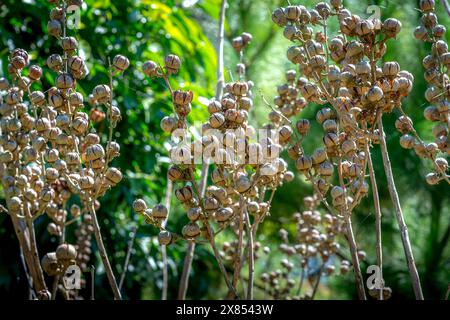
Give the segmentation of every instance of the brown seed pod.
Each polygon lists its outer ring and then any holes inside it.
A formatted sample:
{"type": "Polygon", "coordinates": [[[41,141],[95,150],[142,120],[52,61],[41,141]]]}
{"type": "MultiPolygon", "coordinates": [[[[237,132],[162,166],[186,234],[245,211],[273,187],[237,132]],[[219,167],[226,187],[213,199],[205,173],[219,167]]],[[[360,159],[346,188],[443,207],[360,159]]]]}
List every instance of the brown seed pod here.
{"type": "Polygon", "coordinates": [[[56,252],[56,257],[58,261],[60,261],[65,262],[75,260],[77,255],[77,252],[74,246],[69,244],[62,244],[57,247],[56,252]]]}
{"type": "Polygon", "coordinates": [[[297,121],[296,126],[297,129],[300,134],[305,135],[309,132],[310,128],[310,124],[309,120],[305,119],[299,119],[301,120],[297,121]]]}
{"type": "Polygon", "coordinates": [[[390,37],[395,38],[396,36],[400,31],[402,25],[401,24],[397,19],[392,18],[388,18],[383,22],[382,29],[383,33],[388,37],[390,37]]]}
{"type": "Polygon", "coordinates": [[[156,218],[154,219],[162,220],[166,219],[168,215],[168,211],[166,206],[162,204],[158,204],[152,208],[152,217],[156,218]]]}
{"type": "Polygon", "coordinates": [[[193,191],[191,186],[185,186],[175,191],[175,194],[178,200],[183,203],[191,200],[193,196],[193,191]]]}
{"type": "Polygon", "coordinates": [[[75,82],[74,78],[69,74],[67,73],[61,73],[56,79],[56,85],[58,89],[65,90],[69,89],[74,88],[75,82]]]}
{"type": "Polygon", "coordinates": [[[116,71],[122,72],[129,68],[130,62],[128,58],[122,55],[116,55],[113,59],[113,63],[112,61],[113,66],[118,70],[116,71]]]}
{"type": "Polygon", "coordinates": [[[173,237],[172,235],[169,231],[163,230],[158,234],[158,240],[161,245],[169,245],[172,241],[173,237]]]}
{"type": "Polygon", "coordinates": [[[173,99],[174,103],[178,105],[183,106],[189,105],[192,101],[193,97],[193,92],[191,91],[185,91],[177,90],[173,92],[173,99]]]}
{"type": "Polygon", "coordinates": [[[144,200],[142,199],[136,199],[133,203],[133,210],[138,213],[143,213],[146,209],[147,211],[147,206],[144,200]]]}
{"type": "Polygon", "coordinates": [[[240,193],[244,193],[248,191],[251,187],[252,186],[251,182],[247,176],[243,175],[242,174],[235,182],[235,186],[236,190],[240,193]]]}
{"type": "Polygon", "coordinates": [[[218,128],[222,126],[225,122],[225,117],[222,113],[218,112],[213,114],[212,114],[210,118],[209,117],[209,122],[212,128],[218,128]]]}
{"type": "Polygon", "coordinates": [[[44,271],[45,272],[50,276],[55,276],[60,272],[59,267],[58,260],[55,252],[51,252],[49,253],[48,253],[43,257],[41,261],[41,265],[44,271]]]}
{"type": "Polygon", "coordinates": [[[195,238],[199,236],[201,232],[200,228],[197,223],[193,222],[191,222],[189,223],[183,227],[182,232],[183,236],[188,239],[190,239],[195,238]]]}
{"type": "Polygon", "coordinates": [[[123,176],[120,170],[116,168],[112,167],[108,168],[108,169],[105,174],[105,177],[109,183],[111,183],[113,186],[117,184],[122,180],[123,176]]]}
{"type": "Polygon", "coordinates": [[[216,210],[219,208],[219,204],[218,200],[212,197],[206,197],[204,200],[203,207],[205,210],[210,211],[216,210]]]}
{"type": "Polygon", "coordinates": [[[107,85],[97,85],[93,90],[92,94],[95,100],[101,103],[108,102],[110,98],[111,92],[111,90],[109,86],[107,85]]]}
{"type": "Polygon", "coordinates": [[[188,219],[193,222],[197,221],[200,217],[202,212],[200,207],[193,207],[188,210],[187,215],[188,219]]]}
{"type": "Polygon", "coordinates": [[[313,162],[311,157],[304,155],[305,156],[300,156],[297,160],[295,164],[297,169],[300,171],[304,171],[309,170],[312,166],[313,162]]]}
{"type": "Polygon", "coordinates": [[[147,61],[143,64],[142,69],[144,73],[144,74],[152,78],[157,76],[158,74],[159,67],[157,63],[153,61],[147,61]]]}
{"type": "Polygon", "coordinates": [[[175,55],[171,54],[165,57],[165,68],[169,75],[175,73],[177,73],[181,65],[181,61],[179,57],[175,55]]]}
{"type": "Polygon", "coordinates": [[[163,131],[170,133],[176,128],[178,124],[176,119],[172,117],[166,116],[161,121],[160,125],[163,131]]]}
{"type": "Polygon", "coordinates": [[[233,210],[231,208],[227,207],[225,208],[221,208],[216,211],[214,215],[215,218],[217,222],[225,222],[229,220],[233,214],[233,210]]]}
{"type": "Polygon", "coordinates": [[[29,78],[32,80],[36,81],[40,80],[40,79],[42,75],[42,71],[41,67],[40,67],[36,65],[32,65],[34,66],[30,66],[29,71],[29,78]]]}

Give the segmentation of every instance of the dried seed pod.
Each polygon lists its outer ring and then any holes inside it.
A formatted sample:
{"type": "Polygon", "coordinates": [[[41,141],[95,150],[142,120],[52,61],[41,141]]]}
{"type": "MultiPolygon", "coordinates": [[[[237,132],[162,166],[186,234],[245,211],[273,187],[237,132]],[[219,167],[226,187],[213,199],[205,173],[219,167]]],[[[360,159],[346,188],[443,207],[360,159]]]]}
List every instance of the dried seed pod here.
{"type": "Polygon", "coordinates": [[[168,171],[168,176],[171,181],[175,181],[179,180],[183,177],[183,173],[181,169],[179,167],[175,166],[171,166],[168,171]]]}
{"type": "Polygon", "coordinates": [[[178,200],[183,203],[191,200],[193,196],[193,191],[191,186],[185,186],[175,191],[175,194],[178,200]]]}
{"type": "Polygon", "coordinates": [[[40,79],[42,75],[42,71],[41,67],[40,67],[36,65],[32,65],[34,66],[30,66],[29,71],[29,78],[32,80],[36,81],[40,80],[40,79]]]}
{"type": "Polygon", "coordinates": [[[282,143],[283,142],[289,141],[292,135],[292,129],[291,127],[286,125],[280,128],[278,134],[279,132],[279,139],[282,143]]]}
{"type": "Polygon", "coordinates": [[[58,226],[54,223],[49,223],[47,227],[47,230],[50,235],[55,236],[60,236],[61,232],[61,230],[59,226],[58,226]]]}
{"type": "Polygon", "coordinates": [[[166,116],[161,121],[160,125],[163,131],[170,133],[177,127],[177,121],[176,119],[172,117],[166,116]]]}
{"type": "Polygon", "coordinates": [[[48,34],[57,38],[59,38],[62,34],[62,27],[61,22],[55,19],[54,20],[50,20],[47,25],[47,30],[48,34]]]}
{"type": "Polygon", "coordinates": [[[382,71],[384,76],[391,77],[395,77],[400,71],[400,66],[397,61],[396,63],[395,61],[393,62],[385,62],[382,67],[382,71]]]}
{"type": "Polygon", "coordinates": [[[220,102],[216,100],[212,100],[208,105],[208,112],[211,114],[222,111],[222,107],[220,102]]]}
{"type": "Polygon", "coordinates": [[[240,193],[244,193],[248,191],[251,187],[252,186],[251,182],[247,176],[243,175],[241,175],[235,182],[235,186],[236,190],[240,193]]]}
{"type": "Polygon", "coordinates": [[[109,102],[109,101],[111,94],[111,90],[109,86],[107,85],[97,85],[93,90],[92,94],[95,100],[101,103],[109,102]]]}
{"type": "Polygon", "coordinates": [[[435,173],[428,173],[425,178],[427,183],[430,185],[435,185],[439,183],[442,178],[441,178],[439,174],[435,173]]]}
{"type": "Polygon", "coordinates": [[[297,121],[296,126],[297,129],[300,134],[305,135],[309,132],[310,128],[310,124],[309,120],[305,119],[299,119],[301,120],[297,121]]]}
{"type": "Polygon", "coordinates": [[[61,45],[64,51],[65,51],[70,54],[74,53],[78,48],[78,41],[73,37],[65,37],[61,39],[61,45]]]}
{"type": "Polygon", "coordinates": [[[372,86],[367,93],[367,98],[369,101],[374,103],[380,101],[384,96],[383,92],[381,88],[377,86],[372,86]]]}
{"type": "Polygon", "coordinates": [[[43,257],[41,261],[41,265],[45,273],[50,276],[56,276],[59,272],[59,266],[57,257],[55,252],[52,252],[48,253],[43,257]]]}
{"type": "Polygon", "coordinates": [[[221,208],[215,212],[214,216],[217,222],[225,222],[229,220],[233,214],[233,210],[231,208],[227,207],[223,208],[221,208]]]}
{"type": "Polygon", "coordinates": [[[99,159],[104,157],[105,156],[105,152],[103,146],[99,144],[92,144],[94,145],[90,145],[86,150],[85,159],[87,161],[91,161],[99,159]]]}
{"type": "Polygon", "coordinates": [[[314,151],[311,157],[314,165],[322,163],[328,159],[328,157],[326,151],[323,149],[320,148],[315,150],[314,151]]]}
{"type": "Polygon", "coordinates": [[[435,1],[433,0],[421,0],[419,6],[420,4],[420,9],[425,13],[431,12],[435,10],[435,1]]]}
{"type": "Polygon", "coordinates": [[[193,98],[193,92],[191,91],[185,91],[177,90],[173,92],[173,99],[174,103],[181,106],[185,106],[191,103],[193,98]]]}
{"type": "Polygon", "coordinates": [[[138,199],[133,202],[133,210],[138,213],[143,213],[146,209],[147,211],[147,206],[144,200],[142,199],[138,199]]]}
{"type": "Polygon", "coordinates": [[[168,215],[168,211],[166,206],[162,204],[157,204],[152,210],[152,217],[156,218],[154,219],[162,220],[166,219],[168,215]]]}
{"type": "Polygon", "coordinates": [[[201,232],[200,228],[197,223],[193,222],[191,222],[189,223],[183,227],[182,232],[183,236],[188,239],[190,239],[195,238],[199,236],[201,232]]]}
{"type": "Polygon", "coordinates": [[[213,211],[218,209],[219,208],[219,204],[218,200],[212,197],[206,197],[204,200],[203,208],[207,211],[213,211]]]}
{"type": "Polygon", "coordinates": [[[142,69],[144,73],[144,74],[152,78],[157,76],[158,74],[159,67],[157,63],[153,61],[147,61],[143,64],[142,69]]]}
{"type": "Polygon", "coordinates": [[[128,58],[122,55],[116,55],[113,59],[112,65],[120,72],[122,72],[129,68],[130,62],[128,58]]]}
{"type": "Polygon", "coordinates": [[[171,54],[165,57],[165,68],[169,75],[176,73],[177,73],[181,65],[181,61],[179,57],[173,54],[171,54]]]}
{"type": "Polygon", "coordinates": [[[116,168],[112,167],[109,167],[105,174],[105,177],[110,184],[114,186],[115,185],[119,183],[122,180],[123,176],[120,170],[116,168]]]}
{"type": "Polygon", "coordinates": [[[281,27],[283,27],[287,22],[287,16],[284,8],[278,8],[274,10],[272,14],[272,21],[281,27]]]}
{"type": "Polygon", "coordinates": [[[222,113],[218,112],[213,114],[212,114],[210,118],[209,117],[209,122],[212,128],[218,128],[222,126],[225,122],[225,117],[222,113]]]}
{"type": "Polygon", "coordinates": [[[70,208],[70,212],[73,218],[78,218],[81,214],[81,209],[77,204],[73,204],[70,208]]]}
{"type": "Polygon", "coordinates": [[[383,33],[388,37],[390,37],[395,38],[396,36],[400,31],[402,25],[401,24],[397,19],[392,18],[388,18],[383,22],[382,29],[383,33]]]}
{"type": "Polygon", "coordinates": [[[313,162],[312,158],[308,156],[300,156],[297,160],[295,164],[297,169],[301,171],[305,171],[311,169],[313,162]]]}
{"type": "Polygon", "coordinates": [[[198,220],[200,217],[202,212],[200,207],[193,207],[189,209],[187,213],[187,216],[189,220],[194,222],[198,220]]]}
{"type": "Polygon", "coordinates": [[[73,88],[75,84],[75,81],[71,75],[67,73],[61,73],[56,79],[56,85],[58,89],[65,90],[73,88]]]}
{"type": "Polygon", "coordinates": [[[161,245],[169,245],[172,241],[173,237],[172,235],[169,231],[163,230],[158,234],[158,240],[161,245]]]}
{"type": "Polygon", "coordinates": [[[71,261],[76,259],[77,253],[77,252],[74,246],[69,244],[62,244],[57,247],[56,252],[56,257],[58,261],[66,262],[71,261]]]}

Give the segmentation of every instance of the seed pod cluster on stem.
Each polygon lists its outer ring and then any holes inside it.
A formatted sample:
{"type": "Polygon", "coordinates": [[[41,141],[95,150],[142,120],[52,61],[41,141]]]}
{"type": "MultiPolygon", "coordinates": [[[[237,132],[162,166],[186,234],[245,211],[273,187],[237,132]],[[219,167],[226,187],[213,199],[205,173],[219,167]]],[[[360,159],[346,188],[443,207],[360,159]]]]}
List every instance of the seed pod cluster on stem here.
{"type": "MultiPolygon", "coordinates": [[[[284,28],[283,36],[294,43],[287,51],[287,59],[297,66],[299,74],[293,69],[286,73],[287,83],[278,87],[278,96],[274,98],[273,110],[269,117],[272,127],[280,130],[289,125],[294,133],[286,145],[289,157],[295,161],[297,169],[312,183],[315,192],[329,212],[343,221],[352,258],[359,299],[366,299],[365,287],[359,265],[358,248],[353,234],[351,218],[353,211],[369,192],[369,185],[366,179],[366,172],[373,173],[373,167],[368,165],[371,156],[370,149],[375,145],[380,144],[383,156],[383,162],[392,198],[395,205],[406,255],[416,297],[422,296],[418,277],[393,179],[382,124],[382,116],[400,108],[402,101],[412,91],[413,76],[395,61],[382,62],[389,40],[395,38],[401,30],[401,23],[392,17],[382,21],[376,18],[364,19],[352,13],[338,0],[330,3],[320,2],[312,10],[300,5],[292,5],[276,9],[271,16],[274,23],[284,28]],[[304,151],[303,144],[311,128],[310,120],[302,118],[295,123],[291,119],[309,105],[318,105],[315,122],[323,127],[323,147],[315,149],[311,154],[304,151]],[[334,18],[338,21],[339,30],[332,35],[329,21],[334,18]]],[[[375,203],[379,203],[378,192],[373,191],[375,203]]],[[[374,174],[370,174],[372,186],[375,180],[374,174]]],[[[402,129],[407,121],[402,118],[402,129]]],[[[382,214],[377,209],[377,216],[382,214]]]]}
{"type": "MultiPolygon", "coordinates": [[[[259,277],[260,283],[258,287],[265,291],[265,295],[274,299],[305,300],[314,299],[319,284],[323,276],[332,276],[345,275],[350,270],[350,263],[346,260],[340,261],[340,272],[335,270],[338,259],[334,258],[339,254],[340,246],[338,239],[344,232],[342,221],[330,214],[322,214],[318,209],[321,200],[316,196],[309,196],[304,198],[304,204],[305,210],[294,214],[293,221],[296,226],[296,234],[291,236],[286,229],[280,229],[279,235],[282,241],[277,250],[284,255],[278,265],[272,266],[276,269],[268,268],[259,277]],[[299,277],[297,270],[301,270],[299,277]],[[311,288],[307,289],[308,282],[311,288]]],[[[271,258],[270,249],[265,247],[266,260],[264,265],[271,266],[271,258]]]]}
{"type": "MultiPolygon", "coordinates": [[[[189,141],[186,133],[170,151],[170,157],[173,163],[168,170],[168,178],[181,186],[175,190],[176,199],[184,206],[189,223],[184,226],[180,232],[168,231],[163,223],[169,214],[163,205],[159,204],[150,209],[142,199],[135,200],[133,210],[145,216],[145,221],[160,228],[159,240],[161,244],[167,245],[182,239],[199,243],[208,242],[212,245],[215,255],[230,291],[229,297],[237,297],[237,287],[240,275],[246,256],[249,264],[249,283],[247,297],[253,298],[254,251],[253,241],[258,226],[268,214],[275,190],[286,181],[292,180],[294,174],[287,170],[287,163],[278,155],[282,148],[278,140],[285,141],[291,132],[283,130],[283,136],[278,139],[277,135],[266,128],[262,138],[256,139],[256,129],[249,124],[249,112],[253,107],[252,90],[254,86],[253,82],[245,80],[244,49],[250,42],[252,38],[250,34],[244,33],[233,40],[233,46],[240,56],[240,61],[236,68],[239,79],[225,84],[221,98],[211,100],[207,107],[209,118],[202,126],[200,138],[189,141]],[[233,280],[229,279],[215,241],[216,235],[229,228],[236,235],[238,252],[233,261],[233,280]],[[212,184],[205,186],[206,191],[203,196],[196,178],[197,165],[205,160],[212,165],[208,175],[212,184]],[[245,256],[243,247],[250,253],[245,256]],[[271,190],[269,200],[265,195],[271,190]],[[248,240],[244,244],[244,235],[248,240]],[[201,150],[200,155],[194,151],[201,150]]],[[[160,126],[165,132],[174,134],[181,129],[187,129],[191,126],[187,120],[193,99],[192,91],[173,90],[169,78],[176,73],[181,66],[181,59],[173,54],[164,59],[165,64],[161,66],[151,60],[143,63],[143,72],[150,77],[163,79],[170,91],[174,107],[174,114],[163,118],[160,126]]]]}
{"type": "MultiPolygon", "coordinates": [[[[97,199],[122,180],[122,174],[120,170],[111,166],[111,161],[120,154],[119,144],[113,140],[113,131],[121,117],[120,111],[113,99],[112,80],[114,76],[123,72],[129,65],[128,58],[118,54],[109,66],[110,83],[97,85],[88,99],[93,109],[87,112],[83,95],[77,91],[77,82],[86,77],[89,71],[84,60],[78,53],[79,45],[77,39],[66,34],[67,14],[68,5],[81,5],[82,1],[53,1],[54,6],[50,13],[49,34],[58,40],[63,54],[53,53],[47,59],[47,65],[55,79],[53,87],[44,89],[40,80],[43,76],[42,68],[37,65],[30,65],[30,56],[24,49],[16,49],[10,52],[8,70],[11,82],[4,78],[0,80],[1,145],[0,156],[2,183],[6,196],[8,209],[17,231],[24,220],[28,228],[17,234],[22,247],[30,243],[30,248],[22,248],[25,254],[27,264],[38,292],[43,291],[42,297],[48,296],[39,261],[33,223],[37,219],[45,214],[52,220],[47,229],[51,235],[60,237],[63,246],[72,246],[65,243],[65,226],[71,224],[67,222],[68,212],[67,207],[69,202],[79,202],[83,208],[71,206],[71,217],[76,220],[80,218],[82,212],[90,212],[92,225],[87,229],[95,233],[100,252],[115,298],[121,298],[103,245],[96,215],[97,199]],[[107,141],[102,143],[101,133],[96,133],[96,124],[103,121],[107,117],[109,131],[107,135],[107,141]]],[[[86,243],[77,247],[84,256],[77,261],[85,264],[91,246],[86,243]]],[[[77,263],[76,250],[73,259],[66,259],[62,264],[61,273],[71,263],[77,263]]],[[[88,230],[81,228],[80,235],[88,230]]]]}
{"type": "Polygon", "coordinates": [[[434,171],[427,174],[426,177],[427,184],[434,185],[444,180],[450,184],[449,167],[446,158],[450,153],[450,82],[449,78],[450,62],[450,53],[448,49],[448,44],[445,39],[446,27],[438,23],[438,18],[435,11],[435,0],[420,0],[421,21],[421,25],[415,29],[414,35],[417,39],[431,44],[431,51],[429,55],[425,56],[422,62],[425,70],[424,77],[428,85],[425,95],[426,100],[430,105],[424,109],[424,115],[425,119],[433,123],[432,133],[435,139],[433,142],[424,142],[420,137],[412,125],[411,119],[401,109],[402,113],[396,123],[396,128],[402,135],[400,141],[402,147],[408,149],[413,149],[419,158],[423,158],[432,159],[434,166],[434,171]]]}

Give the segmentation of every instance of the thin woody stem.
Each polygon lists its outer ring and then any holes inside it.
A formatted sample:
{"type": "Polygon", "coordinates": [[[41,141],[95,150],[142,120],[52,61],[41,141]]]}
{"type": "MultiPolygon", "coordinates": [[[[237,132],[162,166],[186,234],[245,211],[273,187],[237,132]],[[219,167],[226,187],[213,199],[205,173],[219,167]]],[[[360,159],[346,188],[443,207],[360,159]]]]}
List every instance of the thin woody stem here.
{"type": "Polygon", "coordinates": [[[39,291],[47,290],[42,269],[39,258],[34,227],[32,217],[27,202],[24,203],[25,211],[25,219],[29,232],[30,245],[31,257],[34,264],[36,279],[33,280],[39,282],[39,286],[44,286],[39,291]]]}
{"type": "MultiPolygon", "coordinates": [[[[167,246],[165,245],[161,245],[161,250],[163,261],[163,283],[162,296],[162,300],[167,300],[168,284],[168,271],[167,250],[167,246]]],[[[167,174],[167,179],[168,183],[166,191],[165,200],[165,205],[167,209],[167,212],[170,213],[171,197],[173,187],[173,183],[172,183],[167,174]]],[[[169,216],[169,213],[162,225],[164,227],[166,226],[167,220],[169,216]]]]}
{"type": "Polygon", "coordinates": [[[346,234],[349,245],[350,252],[352,257],[352,263],[354,271],[356,285],[358,294],[358,298],[361,300],[367,300],[365,292],[363,279],[361,271],[356,242],[353,231],[352,223],[351,218],[351,214],[348,210],[346,190],[343,178],[342,169],[342,159],[340,156],[338,166],[338,170],[339,182],[344,191],[344,207],[341,213],[345,218],[346,234]]]}
{"type": "Polygon", "coordinates": [[[118,288],[116,280],[105,248],[101,234],[99,225],[95,209],[91,200],[88,205],[88,209],[90,213],[92,219],[96,241],[100,256],[108,278],[108,280],[116,300],[122,300],[121,294],[118,288]]]}
{"type": "Polygon", "coordinates": [[[383,161],[383,165],[388,184],[389,191],[395,210],[397,220],[400,231],[402,242],[414,292],[417,300],[423,300],[424,298],[421,287],[419,275],[416,267],[412,250],[407,227],[404,218],[398,194],[396,188],[386,142],[381,113],[377,120],[380,133],[380,144],[383,161]]]}
{"type": "Polygon", "coordinates": [[[238,228],[238,240],[237,251],[235,257],[234,265],[233,286],[233,287],[237,288],[237,284],[238,282],[241,269],[241,254],[243,245],[244,223],[244,212],[245,200],[243,196],[241,194],[240,199],[240,204],[238,220],[239,223],[238,228]]]}
{"type": "Polygon", "coordinates": [[[131,258],[131,254],[133,246],[137,233],[137,228],[135,225],[132,230],[132,235],[129,241],[127,250],[126,257],[124,263],[123,269],[119,283],[119,291],[121,291],[123,286],[124,281],[128,270],[128,266],[131,258]]]}
{"type": "Polygon", "coordinates": [[[245,210],[246,223],[247,227],[248,239],[248,273],[249,273],[248,277],[247,296],[247,300],[253,300],[254,277],[254,246],[253,235],[251,230],[251,226],[249,214],[247,210],[245,210]]]}
{"type": "Polygon", "coordinates": [[[382,233],[381,226],[382,216],[380,203],[377,183],[375,173],[368,143],[366,143],[366,151],[368,162],[368,167],[372,189],[375,213],[376,237],[376,249],[377,263],[380,269],[380,275],[382,287],[378,289],[380,289],[379,300],[384,300],[383,291],[384,283],[382,270],[383,268],[382,243],[382,233]]]}

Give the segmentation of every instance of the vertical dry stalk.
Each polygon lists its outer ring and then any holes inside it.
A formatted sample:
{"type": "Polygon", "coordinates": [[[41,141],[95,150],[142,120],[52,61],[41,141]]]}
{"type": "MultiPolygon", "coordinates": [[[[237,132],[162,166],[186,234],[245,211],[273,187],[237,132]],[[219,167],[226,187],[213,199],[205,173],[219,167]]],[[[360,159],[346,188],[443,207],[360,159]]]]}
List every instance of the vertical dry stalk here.
{"type": "Polygon", "coordinates": [[[319,274],[318,274],[316,282],[313,288],[313,290],[311,296],[311,300],[313,300],[317,292],[318,286],[319,286],[322,275],[325,266],[325,262],[324,264],[323,262],[319,270],[319,274]]]}
{"type": "MultiPolygon", "coordinates": [[[[364,287],[364,282],[361,271],[356,242],[353,231],[351,216],[352,211],[349,208],[346,197],[344,197],[344,205],[341,214],[345,217],[346,231],[347,239],[352,258],[352,264],[353,264],[355,280],[358,294],[358,298],[361,300],[367,300],[364,287]]],[[[346,189],[345,184],[343,179],[342,168],[342,158],[340,157],[338,161],[338,173],[340,186],[344,189],[344,194],[346,194],[346,189]]],[[[320,281],[320,274],[319,279],[320,281]]]]}
{"type": "Polygon", "coordinates": [[[249,214],[247,210],[245,210],[246,223],[248,236],[248,269],[249,267],[248,274],[249,272],[248,277],[247,296],[247,300],[253,300],[254,275],[254,241],[251,226],[249,214]]]}
{"type": "Polygon", "coordinates": [[[126,257],[124,263],[123,270],[119,283],[119,291],[121,291],[123,286],[124,281],[127,273],[128,267],[130,261],[132,248],[133,248],[134,243],[137,233],[138,227],[136,226],[135,225],[132,229],[132,235],[129,241],[126,257]]]}
{"type": "Polygon", "coordinates": [[[39,291],[43,290],[47,290],[42,269],[40,262],[37,246],[35,232],[32,217],[29,208],[29,204],[26,202],[24,202],[25,214],[25,219],[29,233],[30,245],[30,252],[33,264],[35,269],[35,273],[36,279],[33,280],[40,284],[38,285],[43,285],[43,288],[39,291]]]}
{"type": "Polygon", "coordinates": [[[448,15],[450,16],[450,5],[447,0],[441,0],[441,3],[445,10],[448,15]]]}
{"type": "Polygon", "coordinates": [[[240,201],[239,215],[238,219],[239,223],[238,228],[238,238],[237,251],[234,260],[234,268],[233,283],[233,287],[237,288],[237,286],[241,270],[242,265],[241,260],[241,256],[243,244],[244,228],[244,214],[245,200],[243,196],[241,194],[240,201]]]}
{"type": "Polygon", "coordinates": [[[347,239],[350,249],[352,260],[352,264],[354,269],[355,279],[356,284],[357,288],[358,298],[361,300],[367,300],[365,292],[363,277],[361,271],[356,242],[354,235],[351,221],[349,215],[345,221],[346,233],[347,239]]]}
{"type": "Polygon", "coordinates": [[[382,287],[380,289],[379,296],[379,300],[384,300],[383,294],[384,282],[382,269],[383,269],[382,245],[381,228],[381,224],[382,216],[380,203],[378,190],[377,183],[373,166],[372,159],[370,152],[370,148],[368,144],[366,144],[366,151],[368,158],[368,167],[372,190],[374,205],[375,213],[376,235],[376,249],[377,263],[380,269],[380,275],[382,283],[382,287]]]}
{"type": "Polygon", "coordinates": [[[101,234],[100,229],[95,209],[93,203],[89,204],[89,205],[89,210],[92,220],[92,224],[94,228],[94,232],[100,256],[106,272],[108,279],[110,285],[116,300],[122,300],[121,294],[118,288],[116,280],[105,248],[101,234]]]}
{"type": "Polygon", "coordinates": [[[419,275],[415,263],[408,232],[407,225],[406,225],[401,207],[399,197],[396,188],[391,165],[387,147],[381,113],[377,120],[380,133],[380,144],[383,161],[383,165],[388,184],[388,187],[391,198],[394,205],[397,220],[400,231],[403,246],[412,283],[415,296],[417,300],[423,300],[424,298],[421,287],[419,275]]]}
{"type": "MultiPolygon", "coordinates": [[[[167,300],[168,284],[168,271],[167,250],[167,246],[165,245],[161,245],[161,250],[163,262],[163,279],[162,296],[162,300],[167,300]]],[[[168,183],[167,186],[165,198],[165,205],[167,209],[168,214],[167,217],[163,223],[164,228],[167,223],[167,222],[170,212],[171,197],[173,186],[173,185],[172,181],[168,178],[167,179],[168,183]]]]}
{"type": "Polygon", "coordinates": [[[185,300],[186,295],[188,286],[190,271],[191,273],[192,260],[193,262],[195,247],[195,242],[193,241],[189,241],[187,247],[183,268],[179,289],[178,296],[178,300],[185,300]]]}

